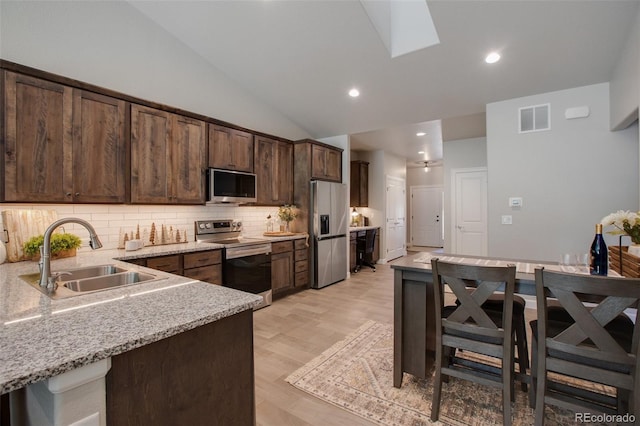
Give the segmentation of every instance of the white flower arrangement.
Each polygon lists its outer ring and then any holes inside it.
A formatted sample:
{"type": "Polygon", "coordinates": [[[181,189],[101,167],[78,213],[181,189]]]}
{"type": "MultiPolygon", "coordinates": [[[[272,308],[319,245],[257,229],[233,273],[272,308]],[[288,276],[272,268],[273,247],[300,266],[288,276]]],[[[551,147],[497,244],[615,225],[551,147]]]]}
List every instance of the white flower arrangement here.
{"type": "Polygon", "coordinates": [[[634,244],[640,244],[640,212],[634,212],[620,210],[616,212],[608,215],[601,220],[601,224],[604,226],[609,226],[613,225],[616,229],[607,232],[610,234],[615,235],[625,235],[629,236],[634,244]]]}

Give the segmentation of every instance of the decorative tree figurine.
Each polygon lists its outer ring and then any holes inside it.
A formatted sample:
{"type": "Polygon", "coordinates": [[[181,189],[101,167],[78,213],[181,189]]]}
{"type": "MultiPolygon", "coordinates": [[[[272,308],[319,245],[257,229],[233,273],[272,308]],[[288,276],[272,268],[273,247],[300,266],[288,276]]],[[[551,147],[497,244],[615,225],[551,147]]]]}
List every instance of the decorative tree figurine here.
{"type": "Polygon", "coordinates": [[[156,234],[156,228],[155,223],[152,223],[149,237],[149,241],[151,245],[153,245],[155,244],[156,234]]]}

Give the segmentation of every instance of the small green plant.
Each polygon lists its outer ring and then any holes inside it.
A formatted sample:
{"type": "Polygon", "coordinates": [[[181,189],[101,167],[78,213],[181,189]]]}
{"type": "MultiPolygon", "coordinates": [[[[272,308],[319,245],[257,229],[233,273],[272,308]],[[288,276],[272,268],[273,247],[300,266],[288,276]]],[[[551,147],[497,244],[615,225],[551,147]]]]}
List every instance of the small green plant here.
{"type": "Polygon", "coordinates": [[[290,222],[294,220],[297,216],[297,212],[294,209],[297,207],[294,205],[286,205],[279,207],[278,214],[279,219],[284,222],[290,222]]]}
{"type": "MultiPolygon", "coordinates": [[[[66,233],[54,233],[51,237],[51,254],[55,254],[64,250],[68,250],[80,247],[82,243],[81,239],[77,235],[66,233]]],[[[24,243],[23,248],[24,253],[28,256],[34,256],[39,255],[39,247],[44,244],[44,235],[39,235],[29,239],[28,241],[24,243]]]]}

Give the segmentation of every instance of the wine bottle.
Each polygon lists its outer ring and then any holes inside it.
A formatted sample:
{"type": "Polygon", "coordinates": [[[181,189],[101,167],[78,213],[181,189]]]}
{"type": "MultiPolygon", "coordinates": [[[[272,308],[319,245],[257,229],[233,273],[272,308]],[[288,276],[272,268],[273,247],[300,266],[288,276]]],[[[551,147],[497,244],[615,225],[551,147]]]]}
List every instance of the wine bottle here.
{"type": "Polygon", "coordinates": [[[608,272],[608,253],[606,245],[602,235],[602,224],[596,224],[596,234],[592,243],[590,252],[591,256],[590,271],[590,275],[602,275],[606,276],[608,272]]]}

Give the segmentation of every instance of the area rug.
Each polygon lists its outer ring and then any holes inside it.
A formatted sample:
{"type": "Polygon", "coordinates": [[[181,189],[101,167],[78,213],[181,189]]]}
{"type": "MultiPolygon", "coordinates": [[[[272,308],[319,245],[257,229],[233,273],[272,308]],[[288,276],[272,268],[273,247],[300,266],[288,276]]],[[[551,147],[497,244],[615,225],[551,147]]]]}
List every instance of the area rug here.
{"type": "MultiPolygon", "coordinates": [[[[443,387],[439,423],[430,422],[432,390],[432,380],[422,380],[408,374],[404,375],[403,383],[400,389],[393,387],[393,326],[370,321],[285,379],[288,383],[314,396],[360,416],[376,424],[392,426],[443,424],[455,426],[470,425],[491,425],[502,424],[501,390],[451,378],[443,387]]],[[[534,410],[529,408],[527,394],[516,387],[516,400],[513,409],[513,425],[533,425],[534,410]]],[[[573,412],[549,407],[546,411],[546,425],[576,424],[573,412]]]]}

